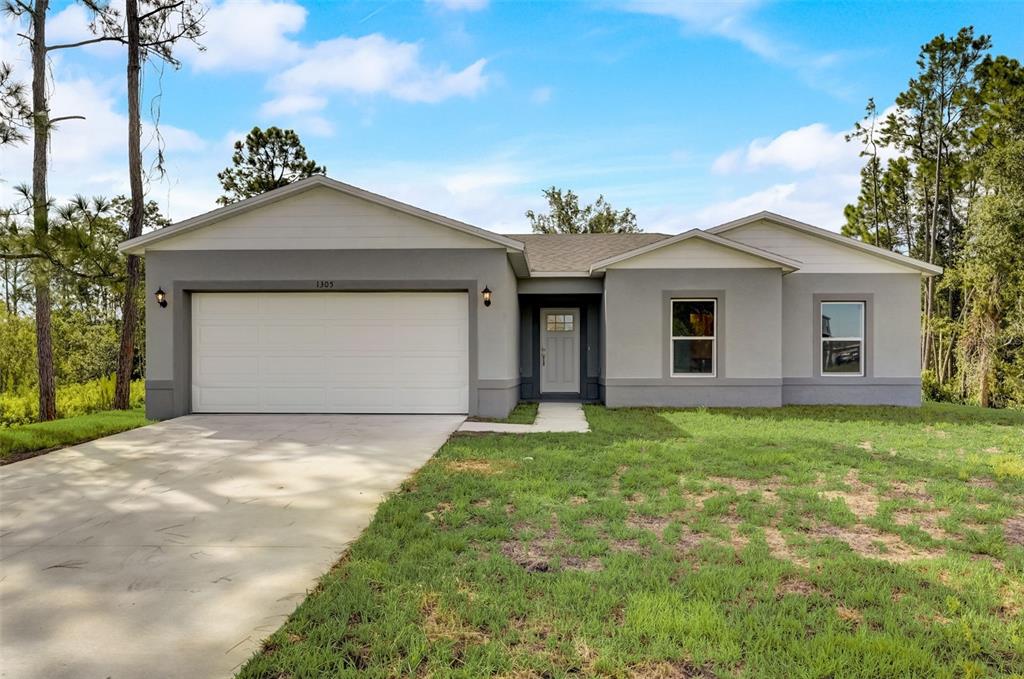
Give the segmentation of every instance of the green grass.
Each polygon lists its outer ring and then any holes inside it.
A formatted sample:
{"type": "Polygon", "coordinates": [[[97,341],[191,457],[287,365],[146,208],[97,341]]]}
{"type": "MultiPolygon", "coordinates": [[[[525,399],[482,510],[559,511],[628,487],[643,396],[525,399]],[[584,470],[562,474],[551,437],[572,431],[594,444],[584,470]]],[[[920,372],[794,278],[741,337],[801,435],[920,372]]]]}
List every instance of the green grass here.
{"type": "Polygon", "coordinates": [[[534,424],[539,407],[538,403],[521,402],[512,410],[506,418],[471,418],[477,421],[495,422],[517,424],[534,424]]]}
{"type": "Polygon", "coordinates": [[[969,677],[1021,675],[1024,660],[1024,414],[931,404],[920,409],[794,407],[772,410],[610,410],[588,405],[591,434],[458,435],[379,509],[371,525],[285,623],[239,672],[245,678],[349,676],[514,677],[612,676],[825,677],[969,677]]]}
{"type": "Polygon", "coordinates": [[[142,408],[123,411],[106,411],[45,422],[14,426],[0,429],[0,463],[22,458],[34,452],[65,446],[102,437],[142,426],[149,423],[142,408]]]}

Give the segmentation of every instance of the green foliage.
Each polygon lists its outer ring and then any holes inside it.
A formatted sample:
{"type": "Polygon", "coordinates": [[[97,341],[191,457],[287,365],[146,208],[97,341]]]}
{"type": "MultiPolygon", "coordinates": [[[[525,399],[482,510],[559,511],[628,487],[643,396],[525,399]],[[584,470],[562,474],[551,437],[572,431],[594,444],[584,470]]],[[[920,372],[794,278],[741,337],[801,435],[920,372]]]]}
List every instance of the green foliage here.
{"type": "Polygon", "coordinates": [[[844,234],[944,266],[944,275],[926,280],[923,295],[924,319],[922,337],[925,395],[930,398],[1001,407],[1024,407],[1024,178],[1024,69],[1016,59],[987,55],[991,40],[966,26],[951,38],[941,34],[921,47],[916,74],[896,99],[896,109],[876,128],[874,101],[870,100],[863,124],[858,122],[849,138],[864,143],[861,190],[856,203],[846,207],[844,234]],[[886,164],[880,160],[879,148],[888,147],[891,158],[886,164]]]}
{"type": "Polygon", "coordinates": [[[34,367],[36,358],[35,329],[33,319],[8,313],[4,310],[0,310],[0,373],[0,395],[20,390],[35,384],[36,375],[34,367]]]}
{"type": "MultiPolygon", "coordinates": [[[[99,321],[92,319],[86,311],[60,309],[52,315],[52,332],[54,348],[54,370],[59,385],[97,380],[115,371],[120,340],[118,324],[112,321],[99,321]]],[[[0,391],[7,393],[22,393],[35,389],[37,376],[35,365],[36,359],[35,326],[32,318],[13,315],[0,310],[0,345],[5,349],[0,355],[0,391]]]]}
{"type": "Polygon", "coordinates": [[[220,205],[226,205],[285,186],[297,180],[320,174],[326,174],[326,168],[308,158],[306,150],[294,130],[271,127],[264,130],[256,126],[249,132],[244,141],[235,141],[231,167],[226,168],[217,175],[225,192],[217,201],[220,205]]]}
{"type": "MultiPolygon", "coordinates": [[[[114,392],[114,375],[108,376],[82,383],[62,385],[58,384],[57,393],[57,410],[60,417],[72,417],[109,409],[112,405],[114,392]]],[[[38,397],[34,390],[24,390],[20,392],[0,392],[0,427],[5,427],[33,422],[38,416],[38,397]]],[[[131,407],[138,407],[144,404],[145,396],[145,388],[143,379],[132,382],[131,391],[131,407]]]]}
{"type": "Polygon", "coordinates": [[[14,79],[12,66],[5,62],[0,62],[0,146],[24,143],[28,138],[27,131],[30,125],[31,108],[28,101],[28,93],[24,83],[14,79]]]}
{"type": "Polygon", "coordinates": [[[636,223],[635,214],[628,208],[618,211],[613,209],[601,194],[594,203],[581,207],[578,196],[571,190],[564,191],[553,186],[543,192],[549,206],[549,213],[536,213],[531,209],[525,213],[535,233],[634,233],[640,231],[636,223]]]}
{"type": "Polygon", "coordinates": [[[0,462],[11,457],[61,446],[65,446],[106,436],[142,426],[149,423],[142,409],[138,408],[132,410],[122,411],[105,411],[46,422],[29,424],[0,429],[0,462]]]}

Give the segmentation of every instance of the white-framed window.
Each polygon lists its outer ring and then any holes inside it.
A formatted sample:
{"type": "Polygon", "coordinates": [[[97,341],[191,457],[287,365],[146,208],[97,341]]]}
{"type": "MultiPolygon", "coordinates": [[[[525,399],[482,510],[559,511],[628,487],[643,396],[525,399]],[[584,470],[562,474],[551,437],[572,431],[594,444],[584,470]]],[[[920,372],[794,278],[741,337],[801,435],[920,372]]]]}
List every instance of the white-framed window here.
{"type": "Polygon", "coordinates": [[[700,376],[713,377],[716,373],[717,346],[716,329],[717,299],[670,299],[670,354],[671,376],[676,377],[700,376]]]}
{"type": "Polygon", "coordinates": [[[820,307],[821,329],[821,374],[831,376],[847,376],[858,377],[864,375],[865,348],[864,336],[865,303],[861,301],[822,301],[820,307]]]}

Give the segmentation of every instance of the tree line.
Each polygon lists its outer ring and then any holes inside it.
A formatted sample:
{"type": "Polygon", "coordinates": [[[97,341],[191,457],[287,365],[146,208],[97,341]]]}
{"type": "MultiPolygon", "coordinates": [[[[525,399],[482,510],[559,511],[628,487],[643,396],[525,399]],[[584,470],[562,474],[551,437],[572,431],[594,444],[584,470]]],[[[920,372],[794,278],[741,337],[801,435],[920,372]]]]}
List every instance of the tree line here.
{"type": "Polygon", "coordinates": [[[855,203],[846,207],[843,234],[944,267],[943,275],[927,279],[922,289],[922,329],[921,356],[926,394],[932,398],[992,406],[1024,406],[1024,69],[1017,60],[991,53],[991,36],[975,34],[973,27],[964,27],[954,36],[939,35],[921,47],[914,74],[889,111],[880,114],[873,99],[869,99],[864,116],[847,139],[862,146],[861,188],[855,203]]]}

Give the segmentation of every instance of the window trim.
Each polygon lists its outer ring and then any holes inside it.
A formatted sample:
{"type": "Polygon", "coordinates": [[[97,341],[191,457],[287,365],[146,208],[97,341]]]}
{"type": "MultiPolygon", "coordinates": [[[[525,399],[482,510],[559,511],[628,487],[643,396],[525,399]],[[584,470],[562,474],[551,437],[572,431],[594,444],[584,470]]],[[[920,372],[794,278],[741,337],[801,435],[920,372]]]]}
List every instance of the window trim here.
{"type": "Polygon", "coordinates": [[[719,330],[718,299],[714,297],[684,297],[670,296],[668,307],[668,356],[669,376],[673,378],[717,378],[718,368],[718,340],[719,330]],[[714,335],[709,336],[676,336],[673,332],[674,306],[675,302],[713,302],[714,335]],[[676,373],[674,366],[674,348],[676,340],[710,340],[712,344],[712,371],[707,373],[676,373]]]}
{"type": "Polygon", "coordinates": [[[841,299],[823,298],[818,300],[816,330],[818,334],[818,370],[821,377],[854,378],[861,378],[866,375],[867,359],[867,300],[859,299],[841,299]],[[822,333],[823,308],[825,304],[855,304],[860,306],[860,336],[842,336],[824,337],[822,333]],[[860,369],[858,373],[825,371],[825,352],[824,348],[826,342],[854,342],[858,342],[860,346],[860,369]]]}

